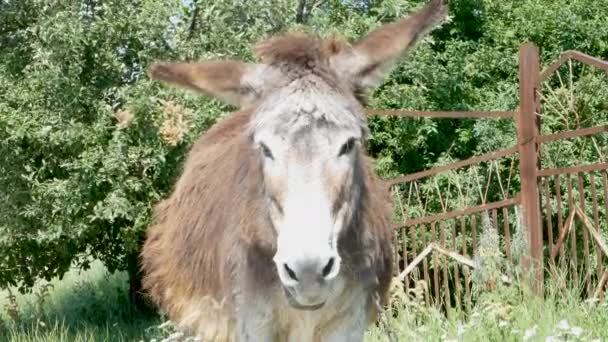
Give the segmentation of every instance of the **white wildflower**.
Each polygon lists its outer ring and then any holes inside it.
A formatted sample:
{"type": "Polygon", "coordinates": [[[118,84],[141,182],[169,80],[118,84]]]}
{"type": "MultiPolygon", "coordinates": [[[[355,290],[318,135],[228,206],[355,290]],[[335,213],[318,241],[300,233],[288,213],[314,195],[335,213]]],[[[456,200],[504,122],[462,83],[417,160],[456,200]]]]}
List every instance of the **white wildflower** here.
{"type": "Polygon", "coordinates": [[[570,333],[575,336],[578,337],[582,336],[583,330],[581,327],[576,326],[570,329],[570,333]]]}
{"type": "Polygon", "coordinates": [[[552,336],[548,336],[545,338],[545,342],[559,342],[562,340],[558,338],[560,337],[552,336]]]}
{"type": "Polygon", "coordinates": [[[526,341],[536,336],[537,334],[537,330],[538,326],[536,325],[533,326],[533,327],[526,330],[524,334],[523,340],[526,341]]]}
{"type": "Polygon", "coordinates": [[[567,320],[565,319],[564,319],[559,322],[558,323],[558,328],[562,330],[569,330],[570,328],[570,326],[567,320]]]}
{"type": "Polygon", "coordinates": [[[464,334],[465,332],[465,327],[461,324],[459,323],[457,327],[457,335],[460,336],[464,334]]]}

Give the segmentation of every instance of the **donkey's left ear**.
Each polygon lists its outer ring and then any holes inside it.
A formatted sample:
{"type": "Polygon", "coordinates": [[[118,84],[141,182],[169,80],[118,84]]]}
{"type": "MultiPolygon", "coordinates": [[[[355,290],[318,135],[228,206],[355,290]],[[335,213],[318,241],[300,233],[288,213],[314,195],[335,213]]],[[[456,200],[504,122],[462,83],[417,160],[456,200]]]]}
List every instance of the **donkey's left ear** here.
{"type": "Polygon", "coordinates": [[[214,97],[230,104],[242,107],[248,106],[257,100],[263,91],[265,81],[260,78],[263,69],[268,67],[261,64],[246,63],[233,60],[220,60],[195,63],[155,63],[147,70],[150,78],[162,81],[177,86],[190,89],[206,95],[214,97]]]}
{"type": "Polygon", "coordinates": [[[363,90],[378,86],[388,74],[401,57],[416,44],[419,40],[436,27],[446,18],[448,10],[444,0],[433,0],[418,12],[394,22],[382,26],[361,39],[352,47],[330,58],[330,63],[339,76],[344,74],[357,90],[363,90]]]}

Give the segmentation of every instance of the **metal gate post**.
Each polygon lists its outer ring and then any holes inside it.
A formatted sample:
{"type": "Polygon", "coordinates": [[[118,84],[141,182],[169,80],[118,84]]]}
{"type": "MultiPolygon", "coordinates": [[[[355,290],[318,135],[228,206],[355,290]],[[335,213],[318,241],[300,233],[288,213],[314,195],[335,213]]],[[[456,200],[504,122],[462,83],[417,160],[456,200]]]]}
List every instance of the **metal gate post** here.
{"type": "Polygon", "coordinates": [[[536,114],[540,112],[540,105],[537,93],[539,82],[540,69],[538,48],[531,43],[526,43],[519,48],[519,84],[520,110],[516,117],[518,147],[520,159],[521,201],[523,212],[523,224],[527,227],[530,256],[522,258],[522,264],[526,278],[535,294],[541,294],[543,281],[543,241],[538,183],[537,176],[539,168],[539,154],[537,138],[539,134],[539,119],[536,114]]]}

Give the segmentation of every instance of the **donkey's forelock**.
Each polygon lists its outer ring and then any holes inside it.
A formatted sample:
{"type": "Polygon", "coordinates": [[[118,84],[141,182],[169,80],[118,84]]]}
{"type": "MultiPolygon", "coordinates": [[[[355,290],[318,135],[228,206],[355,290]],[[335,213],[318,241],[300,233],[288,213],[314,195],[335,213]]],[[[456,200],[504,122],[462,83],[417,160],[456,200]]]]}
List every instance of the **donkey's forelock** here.
{"type": "Polygon", "coordinates": [[[275,36],[260,42],[255,46],[255,52],[257,56],[263,63],[273,65],[273,64],[282,63],[297,65],[310,68],[319,63],[327,63],[329,58],[341,52],[346,46],[346,42],[338,37],[327,39],[321,39],[303,32],[291,32],[283,35],[275,36]]]}

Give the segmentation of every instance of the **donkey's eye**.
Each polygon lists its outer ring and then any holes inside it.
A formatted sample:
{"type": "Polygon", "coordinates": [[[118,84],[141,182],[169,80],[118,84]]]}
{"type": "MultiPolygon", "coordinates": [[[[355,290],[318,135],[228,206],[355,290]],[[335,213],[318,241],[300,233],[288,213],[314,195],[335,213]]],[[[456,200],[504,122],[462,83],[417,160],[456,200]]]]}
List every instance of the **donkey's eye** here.
{"type": "Polygon", "coordinates": [[[274,157],[270,150],[265,144],[261,143],[260,142],[260,146],[263,156],[272,160],[274,160],[274,157]]]}
{"type": "Polygon", "coordinates": [[[339,152],[338,156],[340,156],[348,154],[352,151],[355,145],[355,138],[349,138],[346,143],[343,144],[339,152]]]}

